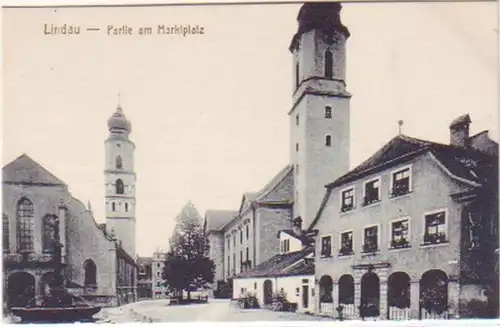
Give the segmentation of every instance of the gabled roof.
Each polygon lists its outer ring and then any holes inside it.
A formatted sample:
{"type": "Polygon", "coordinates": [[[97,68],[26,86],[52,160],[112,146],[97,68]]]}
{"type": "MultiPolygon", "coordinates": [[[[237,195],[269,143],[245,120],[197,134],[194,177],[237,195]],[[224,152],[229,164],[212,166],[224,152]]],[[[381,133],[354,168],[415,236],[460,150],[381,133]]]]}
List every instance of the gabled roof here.
{"type": "MultiPolygon", "coordinates": [[[[244,193],[242,199],[238,213],[234,218],[245,214],[253,203],[266,204],[284,204],[282,203],[291,204],[293,201],[293,165],[287,165],[269,182],[258,192],[248,192],[244,193]]],[[[232,220],[225,225],[229,224],[232,220]]]]}
{"type": "Polygon", "coordinates": [[[278,232],[278,237],[281,232],[285,233],[291,236],[300,241],[301,241],[302,245],[306,246],[310,244],[313,240],[306,236],[306,231],[302,231],[304,232],[300,235],[296,235],[292,229],[283,229],[278,232]]]}
{"type": "Polygon", "coordinates": [[[23,154],[3,167],[3,182],[6,183],[31,184],[46,185],[56,185],[65,186],[66,184],[47,170],[40,164],[35,161],[26,154],[23,154]]]}
{"type": "Polygon", "coordinates": [[[410,160],[425,153],[430,152],[444,167],[450,174],[452,178],[473,184],[480,184],[486,175],[483,168],[488,167],[497,160],[496,158],[470,147],[465,148],[456,146],[442,144],[410,137],[403,135],[398,135],[390,141],[372,156],[355,168],[332,183],[328,184],[327,187],[333,188],[356,180],[370,174],[386,169],[387,167],[396,165],[410,160]]]}
{"type": "Polygon", "coordinates": [[[207,210],[205,214],[205,221],[206,225],[205,228],[205,232],[216,231],[220,230],[230,221],[238,214],[238,211],[232,210],[207,210]]]}
{"type": "Polygon", "coordinates": [[[296,275],[311,274],[315,273],[313,268],[307,269],[301,265],[299,261],[303,260],[315,250],[311,246],[298,251],[283,254],[279,254],[249,270],[244,272],[234,278],[245,278],[268,277],[291,276],[296,275]]]}

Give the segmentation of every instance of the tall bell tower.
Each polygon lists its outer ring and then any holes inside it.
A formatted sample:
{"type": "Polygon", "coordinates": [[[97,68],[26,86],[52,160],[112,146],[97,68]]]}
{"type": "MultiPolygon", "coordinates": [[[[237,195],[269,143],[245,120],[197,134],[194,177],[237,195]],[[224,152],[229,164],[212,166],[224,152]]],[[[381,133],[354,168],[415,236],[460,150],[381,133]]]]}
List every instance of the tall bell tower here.
{"type": "Polygon", "coordinates": [[[293,56],[293,104],[289,112],[290,126],[290,160],[294,167],[294,217],[301,217],[303,227],[307,228],[314,218],[321,204],[325,191],[325,185],[346,173],[349,169],[350,95],[346,88],[346,42],[350,35],[349,31],[340,21],[341,4],[333,2],[304,3],[298,14],[298,30],[293,38],[289,49],[293,56]]]}
{"type": "Polygon", "coordinates": [[[114,230],[115,235],[122,245],[125,250],[132,258],[136,258],[136,222],[135,218],[136,206],[135,190],[136,178],[134,167],[134,155],[135,145],[129,138],[131,131],[131,122],[126,118],[120,105],[108,120],[109,137],[105,141],[105,201],[106,223],[108,231],[114,230]]]}

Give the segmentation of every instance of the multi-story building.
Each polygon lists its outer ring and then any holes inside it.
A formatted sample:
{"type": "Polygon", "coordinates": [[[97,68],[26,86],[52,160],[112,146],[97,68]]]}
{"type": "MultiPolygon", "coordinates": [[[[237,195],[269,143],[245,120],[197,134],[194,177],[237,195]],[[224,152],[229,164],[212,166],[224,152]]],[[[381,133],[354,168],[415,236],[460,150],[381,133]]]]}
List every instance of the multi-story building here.
{"type": "Polygon", "coordinates": [[[153,255],[151,263],[152,271],[152,291],[153,299],[160,299],[167,298],[168,294],[168,288],[165,283],[165,279],[163,278],[163,274],[165,265],[166,257],[166,253],[160,249],[155,251],[153,255]]]}
{"type": "Polygon", "coordinates": [[[450,144],[442,144],[398,135],[363,163],[329,185],[320,210],[310,229],[316,232],[315,276],[319,283],[317,287],[317,311],[327,311],[341,304],[346,314],[359,315],[358,307],[372,308],[381,318],[421,318],[471,315],[469,303],[474,302],[474,306],[493,307],[498,294],[498,266],[495,274],[495,250],[498,246],[498,145],[488,137],[487,131],[469,137],[469,114],[456,119],[450,126],[450,144]]]}
{"type": "Polygon", "coordinates": [[[153,299],[153,282],[152,257],[139,257],[138,260],[139,271],[137,283],[138,285],[138,300],[145,299],[153,299]]]}

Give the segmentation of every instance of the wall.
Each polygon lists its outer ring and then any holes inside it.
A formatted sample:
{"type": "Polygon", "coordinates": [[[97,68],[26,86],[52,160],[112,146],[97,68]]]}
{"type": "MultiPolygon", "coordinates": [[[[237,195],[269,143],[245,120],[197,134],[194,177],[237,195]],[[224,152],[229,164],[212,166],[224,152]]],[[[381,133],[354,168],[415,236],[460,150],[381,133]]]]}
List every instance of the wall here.
{"type": "Polygon", "coordinates": [[[254,246],[255,242],[253,229],[253,212],[251,208],[244,208],[242,211],[242,215],[237,218],[227,225],[224,230],[224,257],[223,262],[224,270],[224,280],[227,280],[228,275],[240,274],[241,270],[240,262],[246,260],[246,248],[249,248],[249,258],[252,262],[252,267],[256,266],[253,259],[254,246]],[[246,237],[246,228],[247,224],[249,231],[249,238],[246,237]],[[243,240],[240,239],[240,230],[243,235],[243,240]],[[228,246],[228,238],[230,241],[230,246],[228,246]],[[241,258],[241,252],[242,250],[243,258],[241,258]],[[228,255],[230,258],[230,262],[228,262],[228,255]],[[236,242],[234,242],[234,237],[236,237],[236,242]]]}
{"type": "Polygon", "coordinates": [[[209,253],[209,258],[213,261],[215,265],[214,278],[214,285],[219,280],[224,280],[224,236],[222,232],[214,232],[212,231],[207,235],[210,248],[209,253]]]}
{"type": "Polygon", "coordinates": [[[257,226],[256,238],[258,241],[256,244],[256,261],[255,265],[257,265],[268,260],[280,252],[280,241],[277,235],[279,230],[291,228],[292,209],[274,209],[263,207],[259,207],[256,212],[256,228],[257,226]]]}

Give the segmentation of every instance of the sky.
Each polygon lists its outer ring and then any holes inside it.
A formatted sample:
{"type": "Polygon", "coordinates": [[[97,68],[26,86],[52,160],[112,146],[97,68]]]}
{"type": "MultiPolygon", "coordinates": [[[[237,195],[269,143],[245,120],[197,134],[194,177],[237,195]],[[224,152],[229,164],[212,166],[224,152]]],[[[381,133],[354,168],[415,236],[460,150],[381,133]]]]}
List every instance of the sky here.
{"type": "MultiPolygon", "coordinates": [[[[238,209],[243,192],[258,191],[289,162],[289,121],[287,114],[291,107],[292,83],[292,60],[288,47],[297,27],[298,4],[277,5],[132,7],[3,9],[3,85],[2,164],[6,165],[24,152],[68,184],[71,194],[85,203],[90,200],[97,222],[104,223],[104,141],[109,133],[106,123],[117,107],[119,91],[122,109],[132,123],[131,138],[136,145],[137,249],[140,255],[149,255],[158,247],[167,247],[177,214],[189,200],[203,216],[206,209],[238,209]],[[179,24],[204,27],[204,35],[137,35],[139,27],[179,24]],[[79,35],[44,35],[44,24],[66,24],[101,28],[99,32],[83,32],[79,35]],[[132,27],[134,34],[115,36],[106,34],[108,25],[132,27]]],[[[491,138],[498,140],[498,107],[497,6],[495,2],[455,3],[344,4],[341,16],[351,33],[347,46],[347,88],[351,95],[351,168],[372,154],[398,133],[397,120],[404,120],[403,134],[448,144],[450,121],[465,113],[471,114],[471,133],[489,130],[491,138]]]]}

